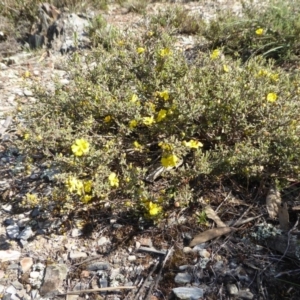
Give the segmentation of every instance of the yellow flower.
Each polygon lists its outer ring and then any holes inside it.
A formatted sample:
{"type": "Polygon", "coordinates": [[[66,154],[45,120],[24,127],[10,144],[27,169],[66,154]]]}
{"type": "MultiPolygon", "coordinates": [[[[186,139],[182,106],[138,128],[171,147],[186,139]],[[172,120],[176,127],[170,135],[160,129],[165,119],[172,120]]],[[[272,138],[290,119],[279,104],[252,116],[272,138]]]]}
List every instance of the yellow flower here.
{"type": "Polygon", "coordinates": [[[203,146],[204,145],[200,142],[195,140],[191,140],[188,142],[185,141],[183,142],[184,146],[191,148],[198,149],[198,148],[203,146]]]}
{"type": "Polygon", "coordinates": [[[159,54],[162,58],[163,57],[173,54],[172,53],[169,48],[165,48],[163,50],[162,48],[159,52],[159,54]]]}
{"type": "Polygon", "coordinates": [[[161,92],[157,92],[157,95],[162,98],[166,101],[169,100],[169,92],[166,90],[165,90],[161,92]]]}
{"type": "Polygon", "coordinates": [[[258,72],[258,76],[264,77],[262,76],[268,76],[269,74],[269,72],[265,70],[261,70],[258,72]]]}
{"type": "Polygon", "coordinates": [[[84,203],[88,203],[92,198],[92,196],[90,195],[84,195],[81,199],[82,202],[84,203]]]}
{"type": "Polygon", "coordinates": [[[220,55],[221,53],[219,49],[215,49],[215,51],[214,49],[210,56],[211,59],[213,60],[217,59],[220,55]]]}
{"type": "Polygon", "coordinates": [[[82,156],[83,154],[87,154],[89,151],[89,143],[84,139],[76,139],[74,144],[71,147],[72,151],[75,155],[76,156],[82,156]]]}
{"type": "Polygon", "coordinates": [[[135,94],[133,94],[130,101],[134,103],[138,101],[138,96],[135,94]]]}
{"type": "Polygon", "coordinates": [[[173,154],[168,154],[170,155],[165,155],[161,158],[161,162],[162,166],[167,168],[170,167],[175,167],[177,164],[178,160],[179,160],[177,156],[173,154]]]}
{"type": "Polygon", "coordinates": [[[142,150],[143,146],[137,141],[134,141],[133,143],[134,147],[138,150],[142,150]]]}
{"type": "Polygon", "coordinates": [[[27,132],[25,135],[24,133],[24,139],[27,140],[28,140],[30,136],[27,132]]]}
{"type": "Polygon", "coordinates": [[[276,101],[278,97],[276,93],[268,93],[267,97],[267,101],[273,103],[271,102],[275,102],[276,101]]]}
{"type": "Polygon", "coordinates": [[[75,177],[71,176],[67,179],[66,184],[67,188],[68,186],[68,190],[71,194],[72,193],[76,192],[78,195],[82,195],[82,194],[84,187],[84,186],[81,180],[79,180],[75,177]]]}
{"type": "Polygon", "coordinates": [[[270,79],[276,82],[279,80],[279,74],[275,73],[276,74],[270,74],[270,79]]]}
{"type": "Polygon", "coordinates": [[[92,180],[88,180],[90,181],[85,181],[84,184],[84,189],[85,193],[90,193],[92,191],[92,187],[93,183],[92,180]]]}
{"type": "Polygon", "coordinates": [[[112,118],[109,114],[108,117],[107,115],[104,119],[104,122],[107,123],[111,122],[112,118]]]}
{"type": "Polygon", "coordinates": [[[163,109],[162,109],[158,112],[157,119],[156,117],[157,122],[161,122],[162,120],[166,118],[167,112],[167,110],[163,109]]]}
{"type": "Polygon", "coordinates": [[[152,37],[154,34],[154,32],[153,31],[149,31],[147,34],[148,37],[152,37]]]}
{"type": "Polygon", "coordinates": [[[150,117],[144,117],[143,119],[143,123],[148,126],[150,126],[154,123],[155,123],[154,117],[152,116],[150,117]]]}
{"type": "Polygon", "coordinates": [[[138,47],[137,49],[137,53],[140,54],[144,53],[145,52],[145,48],[141,47],[138,47]]]}
{"type": "Polygon", "coordinates": [[[109,176],[109,182],[112,187],[118,187],[119,185],[119,179],[117,177],[116,173],[112,172],[109,176]]]}
{"type": "Polygon", "coordinates": [[[168,144],[169,143],[160,142],[159,141],[158,146],[165,151],[172,151],[173,148],[172,145],[168,144]]]}
{"type": "Polygon", "coordinates": [[[116,43],[120,46],[124,46],[125,44],[126,43],[122,40],[121,40],[116,43]]]}
{"type": "Polygon", "coordinates": [[[265,31],[261,28],[259,28],[255,31],[256,35],[262,35],[264,32],[265,31]]]}
{"type": "Polygon", "coordinates": [[[135,120],[131,120],[129,123],[129,128],[131,129],[135,128],[138,124],[139,123],[135,120]]]}
{"type": "Polygon", "coordinates": [[[148,211],[150,216],[155,216],[159,214],[162,210],[162,207],[157,204],[152,202],[153,201],[150,201],[147,206],[148,206],[148,211]]]}
{"type": "Polygon", "coordinates": [[[223,65],[223,68],[224,72],[228,73],[229,71],[229,67],[227,65],[223,65]]]}

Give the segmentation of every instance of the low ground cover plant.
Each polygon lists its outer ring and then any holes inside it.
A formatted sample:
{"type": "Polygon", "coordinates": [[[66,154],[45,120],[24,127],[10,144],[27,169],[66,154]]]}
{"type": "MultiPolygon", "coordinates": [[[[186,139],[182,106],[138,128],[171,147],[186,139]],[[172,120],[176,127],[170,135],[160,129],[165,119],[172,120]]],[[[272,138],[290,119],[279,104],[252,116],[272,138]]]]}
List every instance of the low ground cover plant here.
{"type": "MultiPolygon", "coordinates": [[[[188,64],[182,52],[173,47],[175,41],[167,31],[154,24],[139,37],[114,33],[108,37],[108,41],[102,36],[94,43],[99,45],[84,57],[75,52],[70,63],[69,71],[74,81],[68,85],[63,86],[57,83],[55,91],[52,95],[37,86],[36,92],[38,100],[33,107],[24,107],[19,114],[23,121],[20,125],[21,140],[17,146],[27,155],[28,168],[41,154],[45,168],[57,170],[56,187],[51,197],[39,200],[45,204],[56,202],[63,209],[75,209],[82,206],[88,207],[97,204],[109,206],[113,210],[132,211],[149,219],[160,219],[175,200],[177,206],[187,206],[196,199],[191,182],[201,174],[212,180],[223,177],[239,176],[242,180],[265,177],[275,177],[281,179],[288,177],[299,178],[300,147],[300,106],[299,102],[300,84],[298,73],[290,74],[275,65],[275,61],[259,56],[254,56],[245,62],[241,58],[226,56],[226,49],[220,47],[201,54],[192,65],[188,64]]],[[[248,30],[256,40],[260,27],[254,26],[248,30]]],[[[27,195],[24,203],[37,202],[38,196],[27,195]]],[[[92,32],[97,38],[97,29],[92,32]]]]}

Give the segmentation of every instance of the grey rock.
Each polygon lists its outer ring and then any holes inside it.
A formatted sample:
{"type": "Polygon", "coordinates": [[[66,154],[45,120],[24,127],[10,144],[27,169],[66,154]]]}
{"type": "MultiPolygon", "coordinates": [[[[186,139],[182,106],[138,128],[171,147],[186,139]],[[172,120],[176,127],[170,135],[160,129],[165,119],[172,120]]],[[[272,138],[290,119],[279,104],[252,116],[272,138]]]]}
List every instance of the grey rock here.
{"type": "Polygon", "coordinates": [[[18,281],[13,281],[15,282],[12,282],[13,287],[17,290],[22,290],[23,289],[23,285],[18,281]]]}
{"type": "Polygon", "coordinates": [[[6,289],[6,293],[12,294],[16,294],[17,293],[17,289],[12,285],[11,285],[6,289]]]}
{"type": "Polygon", "coordinates": [[[249,300],[253,299],[254,297],[254,296],[250,291],[242,290],[240,291],[239,291],[238,295],[237,293],[238,298],[249,300]]]}
{"type": "Polygon", "coordinates": [[[6,227],[6,232],[9,238],[11,239],[15,239],[19,236],[20,232],[19,227],[17,224],[12,224],[14,225],[10,225],[6,227]]]}
{"type": "Polygon", "coordinates": [[[2,209],[6,212],[11,212],[12,210],[12,205],[10,204],[4,204],[3,206],[2,204],[2,209]]]}
{"type": "Polygon", "coordinates": [[[19,251],[9,250],[0,250],[0,262],[10,261],[17,260],[20,258],[21,254],[19,251]]]}
{"type": "Polygon", "coordinates": [[[129,256],[128,257],[128,261],[135,261],[136,260],[136,256],[135,255],[131,255],[129,256]]]}
{"type": "Polygon", "coordinates": [[[106,244],[110,243],[110,240],[106,237],[102,236],[104,237],[102,237],[97,241],[97,245],[100,246],[106,245],[106,244]]]}
{"type": "Polygon", "coordinates": [[[24,89],[23,94],[24,92],[24,95],[28,97],[33,96],[33,92],[27,89],[24,89]]]}
{"type": "Polygon", "coordinates": [[[190,283],[192,279],[192,276],[188,273],[178,273],[175,278],[175,282],[178,284],[183,284],[190,283]]]}
{"type": "Polygon", "coordinates": [[[31,227],[30,226],[26,226],[28,227],[25,227],[24,231],[23,229],[22,231],[18,236],[17,238],[21,240],[26,241],[31,237],[33,236],[33,232],[31,227]]]}
{"type": "Polygon", "coordinates": [[[106,288],[108,286],[108,282],[106,278],[103,278],[99,279],[99,284],[101,288],[106,288]]]}
{"type": "Polygon", "coordinates": [[[12,263],[6,268],[9,270],[19,270],[19,264],[17,263],[12,263]]]}
{"type": "Polygon", "coordinates": [[[63,282],[66,278],[68,270],[67,266],[64,264],[55,264],[57,265],[52,265],[47,267],[45,273],[45,275],[40,291],[41,296],[45,298],[49,298],[53,297],[62,291],[62,286],[63,282]]]}
{"type": "Polygon", "coordinates": [[[204,293],[203,289],[195,287],[180,287],[172,289],[172,291],[178,299],[185,300],[199,300],[199,298],[203,297],[204,293]]]}
{"type": "Polygon", "coordinates": [[[189,265],[181,265],[183,266],[179,266],[178,268],[180,271],[184,271],[188,269],[189,267],[189,265]]]}
{"type": "Polygon", "coordinates": [[[74,259],[83,258],[87,257],[87,253],[78,251],[71,251],[69,255],[70,259],[74,259]]]}
{"type": "Polygon", "coordinates": [[[40,212],[40,207],[36,207],[32,210],[31,215],[31,217],[35,218],[35,217],[39,216],[40,212]]]}
{"type": "Polygon", "coordinates": [[[93,263],[92,263],[88,265],[87,265],[86,269],[90,271],[107,270],[111,269],[110,268],[110,264],[107,262],[95,262],[93,263]]]}
{"type": "Polygon", "coordinates": [[[227,289],[230,295],[234,295],[238,294],[238,289],[236,285],[234,284],[228,284],[227,287],[227,289]]]}
{"type": "Polygon", "coordinates": [[[76,228],[74,228],[73,230],[72,228],[71,235],[73,238],[75,237],[78,237],[82,235],[82,231],[80,229],[76,228]]]}
{"type": "Polygon", "coordinates": [[[15,224],[14,220],[11,218],[7,219],[4,220],[4,225],[7,226],[15,224]]]}

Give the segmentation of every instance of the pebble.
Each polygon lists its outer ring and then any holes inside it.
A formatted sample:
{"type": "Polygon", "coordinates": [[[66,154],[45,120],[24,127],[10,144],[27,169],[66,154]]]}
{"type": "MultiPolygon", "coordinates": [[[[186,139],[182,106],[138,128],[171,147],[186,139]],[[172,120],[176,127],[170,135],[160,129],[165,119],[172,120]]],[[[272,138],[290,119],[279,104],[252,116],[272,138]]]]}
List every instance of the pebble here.
{"type": "Polygon", "coordinates": [[[210,252],[209,252],[205,249],[199,251],[199,255],[204,258],[209,258],[211,256],[210,252]]]}
{"type": "Polygon", "coordinates": [[[238,294],[238,289],[236,285],[234,284],[228,284],[227,287],[227,289],[230,295],[234,295],[238,294]]]}
{"type": "Polygon", "coordinates": [[[30,97],[28,96],[33,96],[33,92],[27,89],[26,90],[25,88],[23,92],[25,96],[30,97]]]}
{"type": "Polygon", "coordinates": [[[109,263],[105,262],[94,262],[94,263],[87,265],[87,270],[92,271],[105,270],[109,270],[110,268],[110,267],[109,263]]]}
{"type": "Polygon", "coordinates": [[[73,238],[78,237],[82,235],[82,231],[80,229],[76,228],[74,228],[73,230],[72,228],[71,235],[73,238]]]}
{"type": "Polygon", "coordinates": [[[183,284],[190,283],[192,279],[192,276],[188,273],[178,273],[175,278],[175,282],[178,284],[183,284]]]}
{"type": "Polygon", "coordinates": [[[78,251],[71,251],[69,255],[70,259],[86,258],[87,257],[87,253],[78,251]]]}
{"type": "Polygon", "coordinates": [[[250,291],[242,290],[240,291],[239,291],[238,295],[237,293],[238,298],[242,299],[251,300],[255,297],[254,296],[250,291]]]}
{"type": "Polygon", "coordinates": [[[131,255],[129,256],[128,257],[128,261],[135,261],[136,260],[136,256],[135,255],[131,255]]]}
{"type": "Polygon", "coordinates": [[[21,259],[20,263],[22,272],[25,273],[28,271],[29,271],[33,264],[33,259],[30,257],[26,257],[22,259],[21,259]]]}
{"type": "Polygon", "coordinates": [[[11,212],[12,210],[12,205],[10,204],[4,204],[3,206],[2,204],[2,209],[6,212],[11,212]]]}
{"type": "Polygon", "coordinates": [[[23,289],[23,285],[18,281],[17,280],[13,282],[12,283],[13,287],[17,290],[22,290],[23,289]]]}
{"type": "Polygon", "coordinates": [[[183,249],[183,253],[190,253],[194,250],[192,248],[188,247],[184,247],[183,249]]]}
{"type": "MultiPolygon", "coordinates": [[[[33,236],[33,232],[31,227],[29,226],[27,226],[18,236],[17,238],[24,241],[26,241],[31,237],[33,236]]],[[[21,242],[23,241],[19,241],[21,242]]]]}
{"type": "Polygon", "coordinates": [[[172,289],[172,291],[176,296],[178,298],[184,300],[198,300],[203,297],[204,293],[203,289],[195,287],[180,287],[172,289]]]}
{"type": "Polygon", "coordinates": [[[0,249],[0,260],[1,262],[10,261],[19,260],[19,259],[21,255],[22,254],[18,251],[10,250],[3,250],[1,251],[0,249]]]}
{"type": "Polygon", "coordinates": [[[102,236],[104,237],[99,238],[97,242],[98,247],[99,246],[102,246],[111,242],[110,241],[107,237],[102,236]]]}
{"type": "Polygon", "coordinates": [[[10,225],[6,227],[6,232],[9,238],[11,239],[15,239],[19,236],[20,232],[19,227],[17,224],[12,224],[14,225],[10,225]]]}
{"type": "Polygon", "coordinates": [[[35,279],[36,279],[40,276],[40,272],[38,271],[34,271],[30,272],[30,278],[35,279]]]}

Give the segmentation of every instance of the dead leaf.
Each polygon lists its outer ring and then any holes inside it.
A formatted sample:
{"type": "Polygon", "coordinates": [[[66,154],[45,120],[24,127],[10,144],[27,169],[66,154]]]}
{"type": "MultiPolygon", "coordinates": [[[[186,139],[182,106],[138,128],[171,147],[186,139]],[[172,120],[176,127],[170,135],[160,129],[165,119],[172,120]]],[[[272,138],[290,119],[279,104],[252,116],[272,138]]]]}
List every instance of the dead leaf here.
{"type": "Polygon", "coordinates": [[[278,205],[282,204],[281,203],[281,199],[280,192],[275,188],[277,187],[271,187],[267,196],[266,201],[267,210],[270,217],[270,218],[274,219],[277,217],[278,213],[278,205]]]}
{"type": "Polygon", "coordinates": [[[232,227],[220,227],[216,228],[210,229],[195,236],[188,246],[193,247],[196,245],[203,243],[212,239],[220,236],[226,234],[230,233],[233,229],[234,230],[236,229],[232,227]]]}
{"type": "Polygon", "coordinates": [[[208,218],[213,220],[217,225],[217,227],[225,227],[228,226],[224,223],[223,222],[218,216],[214,210],[212,209],[210,205],[207,205],[204,210],[206,214],[206,215],[208,218]]]}
{"type": "Polygon", "coordinates": [[[287,231],[288,231],[290,226],[289,225],[289,215],[287,205],[287,203],[284,203],[283,206],[279,205],[278,208],[278,216],[280,225],[280,229],[287,231]]]}

